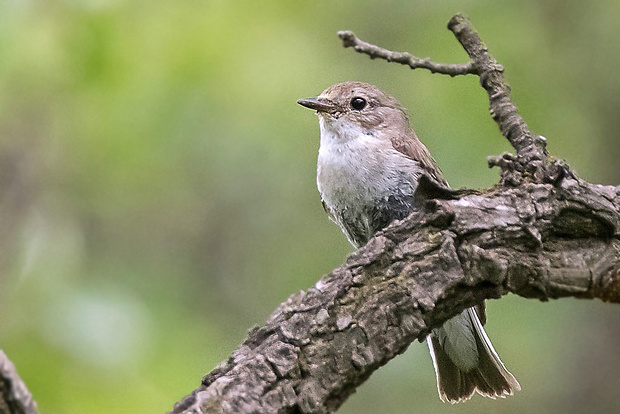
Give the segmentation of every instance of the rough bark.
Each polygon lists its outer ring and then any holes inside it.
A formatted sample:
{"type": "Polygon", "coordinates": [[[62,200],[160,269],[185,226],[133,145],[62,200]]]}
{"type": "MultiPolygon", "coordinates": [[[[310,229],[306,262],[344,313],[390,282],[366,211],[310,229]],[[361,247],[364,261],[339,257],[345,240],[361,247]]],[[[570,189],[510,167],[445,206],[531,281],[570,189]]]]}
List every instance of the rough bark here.
{"type": "Polygon", "coordinates": [[[37,406],[26,386],[17,373],[15,368],[4,352],[0,350],[0,414],[37,414],[37,406]]]}
{"type": "Polygon", "coordinates": [[[431,330],[466,308],[489,298],[497,298],[509,292],[525,297],[543,300],[565,297],[595,298],[620,304],[620,262],[618,234],[620,193],[616,187],[593,186],[571,177],[556,184],[526,184],[517,188],[499,189],[483,194],[473,194],[454,200],[429,200],[425,209],[379,233],[369,244],[349,257],[347,262],[306,291],[292,296],[275,310],[265,325],[252,331],[243,345],[234,352],[231,358],[205,377],[201,386],[176,406],[174,412],[221,413],[284,412],[329,412],[337,409],[353,391],[378,368],[403,351],[416,339],[422,341],[431,330]]]}
{"type": "Polygon", "coordinates": [[[490,163],[503,169],[500,184],[485,192],[448,190],[435,187],[427,180],[422,181],[417,194],[423,207],[404,221],[394,223],[349,257],[346,262],[306,291],[293,295],[276,309],[264,325],[253,329],[246,340],[230,357],[204,378],[201,386],[174,406],[174,413],[321,413],[335,411],[356,388],[381,366],[405,350],[415,339],[422,341],[430,331],[464,309],[489,298],[498,298],[510,292],[524,297],[545,300],[564,297],[595,298],[620,304],[620,188],[590,184],[580,179],[564,164],[547,156],[544,138],[531,132],[512,104],[501,66],[496,63],[466,18],[457,14],[448,25],[473,61],[460,65],[444,65],[386,50],[361,41],[351,32],[339,32],[343,45],[374,58],[382,58],[448,75],[477,74],[489,96],[491,114],[516,151],[516,155],[507,154],[491,159],[490,163]]]}

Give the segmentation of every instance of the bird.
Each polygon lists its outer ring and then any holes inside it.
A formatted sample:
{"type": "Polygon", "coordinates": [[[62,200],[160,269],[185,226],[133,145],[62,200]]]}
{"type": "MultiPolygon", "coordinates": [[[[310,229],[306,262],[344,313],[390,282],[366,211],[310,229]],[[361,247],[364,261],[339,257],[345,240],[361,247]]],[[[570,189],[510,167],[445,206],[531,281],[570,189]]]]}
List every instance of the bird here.
{"type": "MultiPolygon", "coordinates": [[[[438,165],[427,148],[419,139],[410,124],[408,115],[397,99],[373,85],[364,82],[348,81],[329,86],[316,98],[298,99],[298,104],[316,111],[319,120],[320,136],[317,165],[317,185],[324,210],[340,228],[354,248],[361,248],[378,232],[395,220],[402,220],[418,208],[414,194],[422,175],[441,188],[449,188],[438,165]]],[[[483,396],[493,398],[511,395],[520,389],[520,384],[506,368],[493,347],[483,327],[486,320],[485,307],[483,303],[464,311],[433,330],[426,338],[436,375],[439,398],[445,402],[455,403],[469,400],[475,392],[483,396]]]]}

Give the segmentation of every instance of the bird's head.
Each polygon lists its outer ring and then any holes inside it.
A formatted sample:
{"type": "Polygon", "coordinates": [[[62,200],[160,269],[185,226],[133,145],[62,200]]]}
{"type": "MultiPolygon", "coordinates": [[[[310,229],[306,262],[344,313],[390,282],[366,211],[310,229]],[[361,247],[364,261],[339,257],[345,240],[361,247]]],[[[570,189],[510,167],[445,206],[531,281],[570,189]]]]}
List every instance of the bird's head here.
{"type": "Polygon", "coordinates": [[[375,86],[367,83],[350,81],[332,85],[315,98],[299,99],[298,103],[303,106],[317,111],[322,129],[344,139],[351,135],[360,134],[375,136],[379,138],[384,134],[406,134],[409,130],[409,120],[403,108],[395,98],[385,93],[375,86]]]}

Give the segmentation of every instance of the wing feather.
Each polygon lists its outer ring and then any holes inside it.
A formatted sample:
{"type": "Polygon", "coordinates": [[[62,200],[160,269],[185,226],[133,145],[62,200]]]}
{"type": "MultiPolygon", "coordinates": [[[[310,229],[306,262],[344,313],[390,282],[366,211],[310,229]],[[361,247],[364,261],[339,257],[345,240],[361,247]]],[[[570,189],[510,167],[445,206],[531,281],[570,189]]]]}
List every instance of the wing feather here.
{"type": "Polygon", "coordinates": [[[418,138],[414,131],[410,128],[410,134],[406,135],[396,135],[391,139],[392,147],[399,152],[411,159],[418,162],[427,177],[441,187],[449,188],[449,186],[445,179],[443,178],[441,170],[427,148],[418,138]]]}

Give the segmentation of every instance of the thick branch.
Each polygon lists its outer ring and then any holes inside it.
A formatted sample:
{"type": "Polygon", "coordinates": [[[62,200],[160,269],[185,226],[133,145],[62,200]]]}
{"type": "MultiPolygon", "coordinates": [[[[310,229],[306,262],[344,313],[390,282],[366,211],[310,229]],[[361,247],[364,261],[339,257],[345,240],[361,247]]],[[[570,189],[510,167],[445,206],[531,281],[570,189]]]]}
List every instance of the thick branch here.
{"type": "Polygon", "coordinates": [[[276,309],[264,326],[253,329],[244,343],[224,362],[204,378],[202,385],[175,406],[174,413],[321,413],[335,411],[356,388],[377,369],[402,352],[415,340],[423,341],[430,331],[465,309],[489,298],[497,298],[510,292],[525,297],[545,300],[564,297],[595,298],[620,304],[620,190],[615,187],[595,186],[580,180],[559,162],[549,162],[543,137],[534,137],[511,101],[501,66],[492,58],[467,19],[457,14],[448,25],[473,60],[470,64],[460,65],[437,64],[405,53],[392,52],[361,41],[351,32],[339,32],[345,48],[351,46],[361,53],[449,75],[476,73],[489,96],[492,115],[517,152],[516,156],[505,154],[489,162],[502,168],[502,184],[490,192],[437,190],[423,177],[417,191],[421,208],[404,221],[393,224],[348,258],[347,262],[306,291],[293,295],[276,309]]]}
{"type": "Polygon", "coordinates": [[[489,298],[497,298],[509,292],[525,297],[543,300],[563,297],[598,298],[605,301],[620,303],[620,243],[618,239],[620,195],[615,187],[594,186],[568,177],[556,186],[548,184],[530,184],[485,194],[471,194],[457,200],[428,200],[424,211],[414,212],[406,221],[391,226],[350,257],[344,265],[322,279],[311,289],[292,296],[274,312],[264,326],[253,330],[246,341],[229,359],[204,378],[202,386],[176,405],[174,413],[237,413],[268,412],[291,413],[330,412],[338,408],[351,393],[378,368],[403,351],[416,339],[422,341],[430,331],[466,308],[489,298]]]}
{"type": "Polygon", "coordinates": [[[14,366],[3,351],[0,349],[0,391],[1,395],[0,402],[0,414],[37,414],[37,406],[30,393],[16,371],[14,366]]]}

